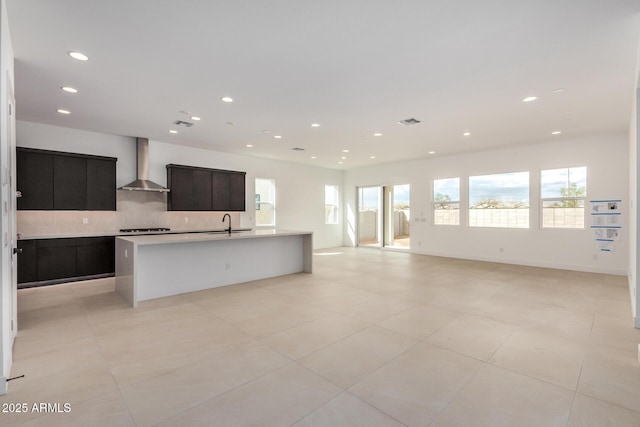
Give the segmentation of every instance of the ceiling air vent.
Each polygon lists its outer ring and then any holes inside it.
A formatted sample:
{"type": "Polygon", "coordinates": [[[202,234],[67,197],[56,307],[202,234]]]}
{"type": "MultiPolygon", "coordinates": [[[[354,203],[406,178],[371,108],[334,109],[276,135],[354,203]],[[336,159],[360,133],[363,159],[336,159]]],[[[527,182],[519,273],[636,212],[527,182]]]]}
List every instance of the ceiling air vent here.
{"type": "Polygon", "coordinates": [[[193,126],[195,124],[190,122],[179,120],[177,120],[173,123],[180,126],[189,127],[193,126]]]}
{"type": "Polygon", "coordinates": [[[296,151],[305,151],[305,148],[297,147],[293,147],[295,148],[291,148],[291,150],[296,151]]]}
{"type": "Polygon", "coordinates": [[[406,126],[414,125],[420,123],[420,121],[414,118],[407,118],[409,119],[402,120],[398,122],[400,124],[406,126]]]}

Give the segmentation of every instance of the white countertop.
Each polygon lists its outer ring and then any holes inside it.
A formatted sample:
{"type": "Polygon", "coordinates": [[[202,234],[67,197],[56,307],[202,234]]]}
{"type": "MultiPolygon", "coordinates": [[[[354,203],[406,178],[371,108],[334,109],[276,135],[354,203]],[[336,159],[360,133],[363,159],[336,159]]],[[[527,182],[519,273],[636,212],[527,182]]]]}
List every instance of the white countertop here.
{"type": "Polygon", "coordinates": [[[139,245],[150,245],[195,242],[245,239],[286,236],[309,235],[314,234],[310,231],[302,231],[271,229],[266,230],[256,230],[232,232],[232,234],[215,232],[187,233],[158,234],[154,235],[130,236],[119,235],[118,238],[139,245]]]}
{"type": "MultiPolygon", "coordinates": [[[[54,239],[63,238],[103,237],[109,237],[114,236],[118,237],[125,236],[135,237],[133,236],[150,235],[177,234],[202,233],[225,232],[223,228],[218,229],[194,230],[177,230],[153,232],[129,232],[111,231],[88,233],[73,233],[53,235],[26,235],[22,234],[18,240],[54,239]]],[[[242,229],[240,230],[244,231],[247,229],[242,229]]]]}

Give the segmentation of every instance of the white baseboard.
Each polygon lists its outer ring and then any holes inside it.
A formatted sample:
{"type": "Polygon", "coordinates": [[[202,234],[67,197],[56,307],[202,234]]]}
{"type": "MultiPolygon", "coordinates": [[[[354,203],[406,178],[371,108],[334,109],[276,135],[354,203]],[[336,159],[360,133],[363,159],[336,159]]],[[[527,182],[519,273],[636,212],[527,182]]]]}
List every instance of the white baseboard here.
{"type": "Polygon", "coordinates": [[[436,252],[413,250],[412,248],[411,253],[433,256],[486,262],[525,266],[576,271],[594,273],[627,276],[627,270],[604,268],[599,268],[588,265],[571,265],[532,261],[517,259],[508,259],[491,257],[475,256],[460,254],[453,254],[436,252]]]}

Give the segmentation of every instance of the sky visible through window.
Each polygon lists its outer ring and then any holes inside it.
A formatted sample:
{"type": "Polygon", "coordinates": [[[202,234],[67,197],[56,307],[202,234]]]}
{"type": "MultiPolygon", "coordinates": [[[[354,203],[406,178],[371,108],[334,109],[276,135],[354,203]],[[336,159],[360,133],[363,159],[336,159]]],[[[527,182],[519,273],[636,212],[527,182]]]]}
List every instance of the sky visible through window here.
{"type": "MultiPolygon", "coordinates": [[[[360,189],[360,210],[373,210],[378,209],[380,194],[380,187],[364,187],[360,189]]],[[[394,190],[394,206],[410,206],[410,187],[409,183],[404,185],[397,185],[393,186],[394,190]]]]}
{"type": "Polygon", "coordinates": [[[450,178],[448,179],[440,179],[434,180],[434,198],[435,200],[435,195],[440,194],[449,197],[449,200],[454,201],[460,201],[460,178],[450,178]]]}
{"type": "Polygon", "coordinates": [[[528,207],[529,201],[529,172],[516,172],[509,173],[469,177],[469,202],[470,206],[474,206],[478,201],[489,199],[495,199],[505,204],[509,204],[513,202],[518,202],[525,203],[528,207]]]}
{"type": "Polygon", "coordinates": [[[586,189],[587,171],[587,167],[575,167],[573,168],[567,168],[548,170],[543,170],[541,173],[541,198],[563,198],[561,189],[568,188],[574,183],[578,189],[582,188],[586,189]]]}

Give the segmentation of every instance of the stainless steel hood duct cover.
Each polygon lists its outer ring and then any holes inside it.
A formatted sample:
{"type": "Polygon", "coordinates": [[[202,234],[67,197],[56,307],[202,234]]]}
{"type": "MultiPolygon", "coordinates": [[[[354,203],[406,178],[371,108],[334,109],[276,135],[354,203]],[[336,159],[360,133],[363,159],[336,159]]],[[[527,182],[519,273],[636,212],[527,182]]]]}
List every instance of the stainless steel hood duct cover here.
{"type": "Polygon", "coordinates": [[[148,179],[149,171],[149,146],[147,138],[136,138],[137,152],[137,179],[134,181],[120,188],[121,190],[140,191],[165,192],[169,192],[169,189],[153,182],[148,179]]]}

